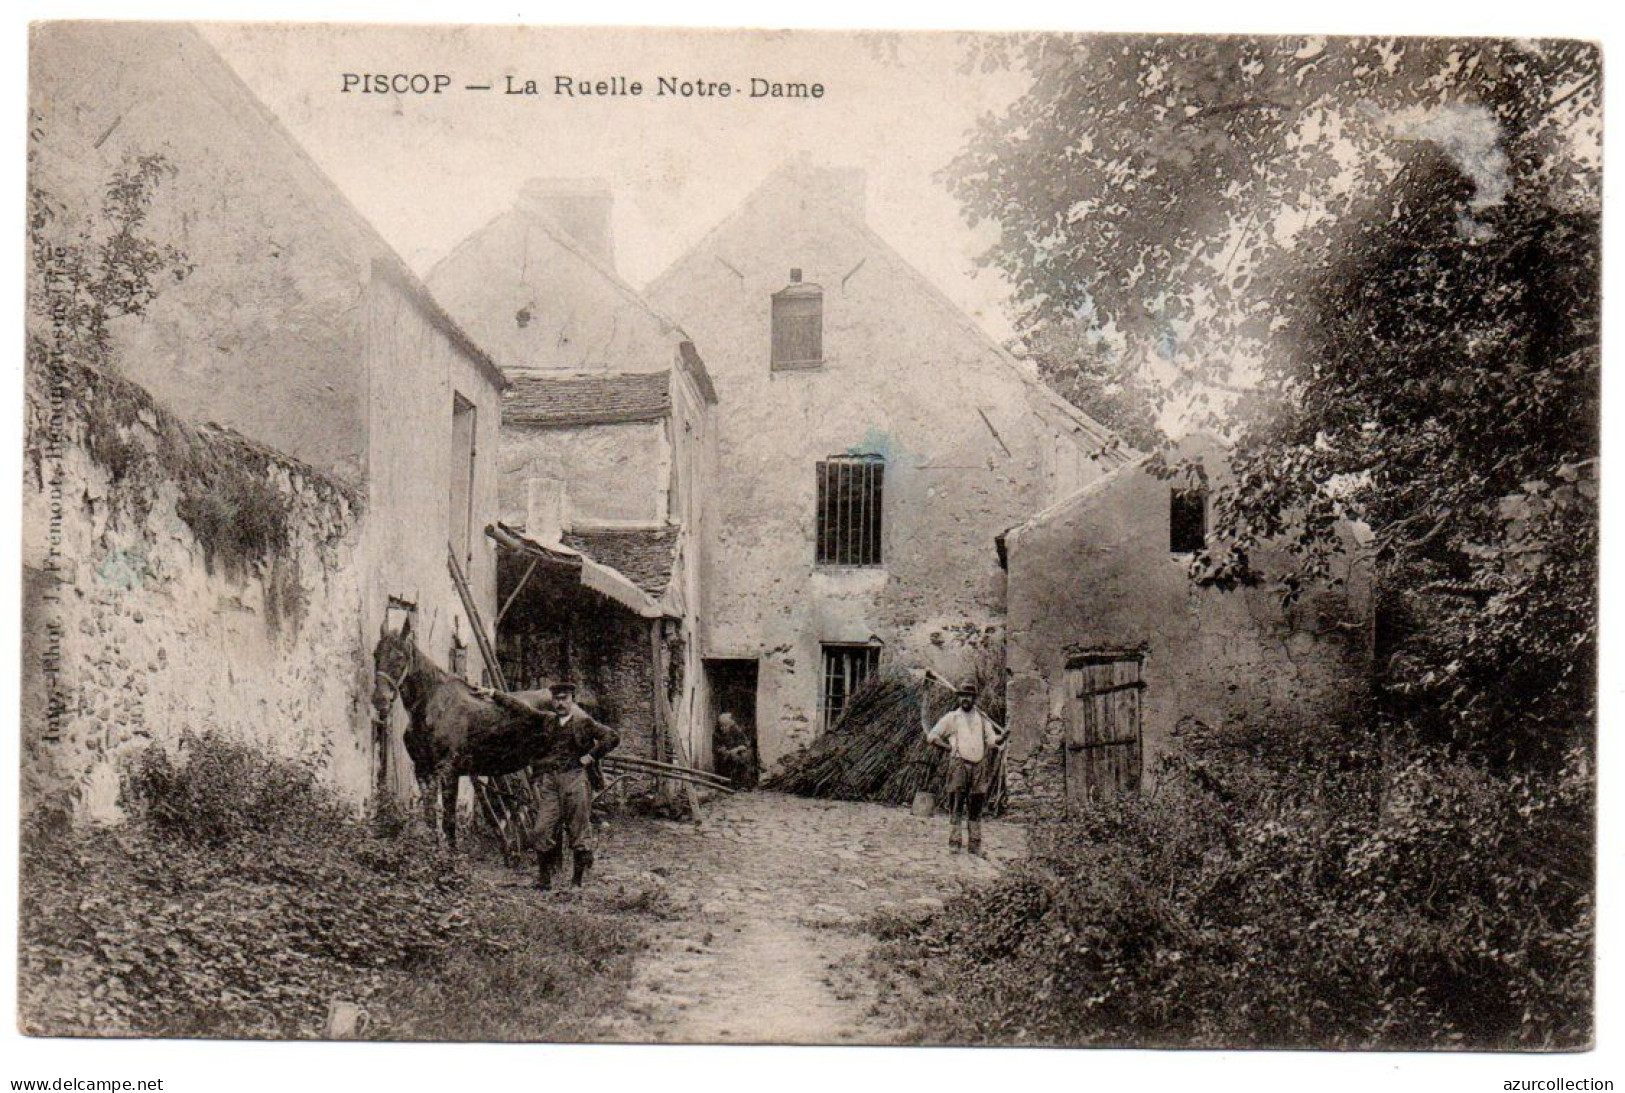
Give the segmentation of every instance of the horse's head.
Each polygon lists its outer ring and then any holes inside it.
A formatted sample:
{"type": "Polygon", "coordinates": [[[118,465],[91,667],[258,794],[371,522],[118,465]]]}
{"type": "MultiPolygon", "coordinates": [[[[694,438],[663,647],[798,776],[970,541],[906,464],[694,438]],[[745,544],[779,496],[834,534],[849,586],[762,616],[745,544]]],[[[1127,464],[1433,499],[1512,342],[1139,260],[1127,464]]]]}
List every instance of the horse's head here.
{"type": "Polygon", "coordinates": [[[381,626],[379,639],[374,650],[375,680],[372,700],[376,718],[381,721],[387,720],[398,691],[404,679],[415,667],[417,655],[410,616],[399,632],[389,631],[387,619],[381,626]]]}

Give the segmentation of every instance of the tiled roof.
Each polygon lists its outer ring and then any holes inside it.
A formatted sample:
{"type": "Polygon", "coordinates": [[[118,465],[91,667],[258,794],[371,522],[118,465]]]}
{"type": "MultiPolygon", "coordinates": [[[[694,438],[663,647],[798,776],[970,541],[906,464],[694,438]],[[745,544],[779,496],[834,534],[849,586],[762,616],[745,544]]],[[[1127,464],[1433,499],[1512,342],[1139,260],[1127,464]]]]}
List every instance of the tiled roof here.
{"type": "Polygon", "coordinates": [[[586,376],[547,376],[518,372],[510,373],[510,387],[504,394],[503,419],[504,424],[554,425],[575,425],[651,421],[662,419],[670,413],[670,377],[667,371],[649,373],[620,373],[586,376]]]}
{"type": "Polygon", "coordinates": [[[670,584],[675,557],[679,529],[675,527],[644,529],[597,528],[568,530],[562,534],[563,544],[624,575],[652,596],[661,596],[670,584]]]}

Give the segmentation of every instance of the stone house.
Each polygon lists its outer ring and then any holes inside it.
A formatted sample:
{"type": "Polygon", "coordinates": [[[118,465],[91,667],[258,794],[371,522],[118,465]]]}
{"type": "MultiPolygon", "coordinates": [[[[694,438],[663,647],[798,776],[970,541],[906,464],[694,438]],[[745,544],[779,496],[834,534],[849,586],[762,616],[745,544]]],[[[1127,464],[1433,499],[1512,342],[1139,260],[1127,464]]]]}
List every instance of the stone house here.
{"type": "Polygon", "coordinates": [[[503,524],[492,535],[504,548],[498,576],[502,605],[497,627],[499,651],[510,686],[531,689],[559,679],[570,679],[623,736],[623,746],[638,754],[693,762],[699,745],[696,681],[699,677],[699,513],[710,482],[714,434],[711,418],[716,398],[702,364],[694,357],[665,372],[577,375],[516,372],[504,408],[501,474],[503,524]]]}
{"type": "Polygon", "coordinates": [[[491,533],[500,546],[498,646],[510,686],[529,688],[566,678],[581,687],[583,700],[622,732],[626,749],[655,757],[704,762],[708,736],[700,727],[703,516],[714,474],[716,393],[703,360],[678,325],[652,308],[615,274],[608,188],[594,181],[534,180],[526,184],[515,206],[469,237],[430,272],[429,283],[462,323],[495,346],[513,383],[504,400],[499,466],[501,523],[491,533]]]}
{"type": "MultiPolygon", "coordinates": [[[[290,749],[320,755],[333,782],[356,800],[378,787],[405,791],[411,782],[402,748],[370,724],[371,648],[391,605],[416,612],[429,651],[442,665],[470,666],[471,622],[448,574],[448,544],[467,575],[474,604],[488,621],[495,614],[496,548],[480,531],[497,510],[496,461],[504,376],[203,38],[189,26],[82,22],[37,25],[32,31],[30,184],[40,206],[62,210],[50,230],[69,242],[90,231],[116,176],[148,163],[157,178],[138,233],[184,254],[185,269],[159,286],[143,313],[111,322],[109,357],[120,378],[153,399],[143,418],[121,423],[125,443],[153,445],[152,435],[213,422],[226,463],[242,463],[296,500],[288,545],[227,573],[213,565],[186,503],[197,483],[156,482],[147,518],[110,519],[91,494],[117,485],[117,474],[69,459],[91,490],[64,514],[84,555],[50,611],[73,632],[85,626],[97,638],[66,652],[54,699],[78,720],[109,691],[164,713],[162,733],[218,725],[284,743],[303,732],[320,734],[290,749]],[[288,595],[321,609],[277,629],[270,609],[277,568],[296,555],[304,568],[288,595]],[[138,612],[94,578],[114,549],[131,558],[142,606],[138,612]],[[129,647],[128,662],[91,672],[82,658],[111,642],[129,647]],[[316,495],[336,500],[315,516],[306,511],[316,495]]],[[[27,557],[37,577],[45,555],[44,528],[30,510],[27,557]]],[[[88,779],[100,760],[56,763],[69,781],[88,779]]],[[[83,748],[98,734],[71,727],[83,748]]],[[[75,448],[83,435],[45,439],[75,448]]]]}
{"type": "Polygon", "coordinates": [[[999,532],[1113,470],[1127,460],[1108,431],[1053,393],[866,225],[862,172],[823,170],[796,162],[779,170],[646,289],[660,313],[677,316],[705,356],[718,393],[716,480],[705,522],[703,644],[706,727],[724,710],[755,730],[761,761],[769,767],[833,723],[853,688],[880,665],[930,666],[947,675],[963,672],[979,650],[1002,644],[1006,607],[1005,577],[990,546],[999,532]]]}
{"type": "MultiPolygon", "coordinates": [[[[1000,540],[1008,571],[1007,712],[1013,738],[1009,754],[1012,805],[1047,809],[1140,788],[1162,754],[1174,751],[1181,726],[1193,718],[1211,727],[1273,725],[1298,719],[1332,717],[1361,700],[1369,679],[1374,633],[1373,569],[1354,528],[1343,528],[1345,553],[1338,559],[1333,581],[1283,607],[1280,589],[1263,586],[1229,591],[1198,587],[1189,576],[1190,555],[1206,540],[1208,493],[1154,474],[1143,456],[1011,528],[1000,540]]],[[[1226,482],[1228,471],[1223,443],[1198,434],[1181,442],[1169,461],[1200,460],[1210,489],[1226,482]]],[[[1267,575],[1284,563],[1280,555],[1264,552],[1254,559],[1267,575]]]]}

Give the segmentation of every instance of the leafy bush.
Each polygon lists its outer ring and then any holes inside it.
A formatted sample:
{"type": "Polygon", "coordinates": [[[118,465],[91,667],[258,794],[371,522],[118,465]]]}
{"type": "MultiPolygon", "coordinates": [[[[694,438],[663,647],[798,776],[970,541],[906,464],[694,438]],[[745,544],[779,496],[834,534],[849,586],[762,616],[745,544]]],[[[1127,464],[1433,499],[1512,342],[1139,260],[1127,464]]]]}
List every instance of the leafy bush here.
{"type": "Polygon", "coordinates": [[[19,984],[22,1027],[30,1033],[50,1035],[162,1035],[284,1038],[321,1036],[328,1003],[338,997],[373,1011],[373,1035],[434,1035],[433,1016],[414,1012],[401,999],[452,994],[451,987],[498,975],[517,952],[535,974],[531,988],[483,1000],[442,1032],[466,1036],[545,1038],[573,1027],[563,999],[590,974],[594,998],[612,998],[622,987],[634,929],[616,920],[539,906],[529,893],[506,891],[481,878],[466,858],[446,855],[421,827],[392,821],[393,809],[371,823],[352,819],[306,767],[208,733],[187,737],[178,760],[151,748],[130,772],[124,789],[138,816],[118,829],[74,829],[43,817],[23,835],[19,984]]]}
{"type": "Polygon", "coordinates": [[[253,833],[265,834],[311,826],[329,827],[343,820],[344,811],[318,780],[315,768],[273,756],[250,744],[230,739],[211,729],[201,734],[187,730],[182,734],[178,760],[162,747],[147,747],[134,762],[124,782],[124,796],[160,831],[211,846],[223,844],[253,833]]]}
{"type": "Polygon", "coordinates": [[[954,1041],[1012,1038],[1038,1042],[1241,1046],[1557,1048],[1583,1046],[1590,1038],[1592,909],[1592,776],[1586,757],[1576,752],[1554,781],[1500,775],[1429,749],[1355,740],[1333,753],[1355,756],[1336,770],[1310,753],[1284,756],[1257,741],[1215,740],[1193,739],[1145,798],[1123,798],[1035,831],[1032,857],[990,888],[954,901],[934,920],[881,947],[880,959],[898,1005],[919,1007],[933,1036],[954,1041]]]}

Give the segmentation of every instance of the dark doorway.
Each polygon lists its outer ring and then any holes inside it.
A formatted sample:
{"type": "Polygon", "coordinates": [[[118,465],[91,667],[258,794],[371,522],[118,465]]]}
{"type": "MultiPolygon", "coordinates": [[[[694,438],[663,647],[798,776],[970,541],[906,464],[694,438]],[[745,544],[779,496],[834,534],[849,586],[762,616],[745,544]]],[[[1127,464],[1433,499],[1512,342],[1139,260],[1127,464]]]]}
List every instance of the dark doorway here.
{"type": "Polygon", "coordinates": [[[710,696],[714,766],[716,773],[728,778],[742,789],[756,786],[760,771],[757,734],[756,701],[758,678],[758,661],[753,658],[717,658],[704,661],[710,696]]]}

